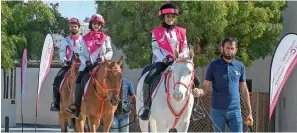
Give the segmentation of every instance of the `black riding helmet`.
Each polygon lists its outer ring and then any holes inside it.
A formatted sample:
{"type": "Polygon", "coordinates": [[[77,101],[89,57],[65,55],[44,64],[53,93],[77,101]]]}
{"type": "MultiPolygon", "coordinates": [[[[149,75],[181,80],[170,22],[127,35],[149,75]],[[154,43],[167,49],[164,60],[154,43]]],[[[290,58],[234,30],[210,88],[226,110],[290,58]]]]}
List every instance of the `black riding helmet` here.
{"type": "Polygon", "coordinates": [[[167,4],[162,5],[158,13],[158,15],[162,21],[162,23],[163,27],[168,28],[170,29],[175,27],[175,25],[169,25],[165,23],[164,15],[167,14],[173,14],[178,15],[178,9],[174,5],[170,3],[165,3],[167,4]]]}

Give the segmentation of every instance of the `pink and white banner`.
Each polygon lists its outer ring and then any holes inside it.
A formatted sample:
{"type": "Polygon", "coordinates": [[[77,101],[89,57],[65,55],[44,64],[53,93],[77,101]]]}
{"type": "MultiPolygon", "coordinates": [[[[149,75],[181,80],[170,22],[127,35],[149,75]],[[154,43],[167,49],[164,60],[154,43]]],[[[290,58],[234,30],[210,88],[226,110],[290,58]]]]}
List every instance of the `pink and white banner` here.
{"type": "Polygon", "coordinates": [[[270,71],[270,102],[269,117],[269,121],[275,108],[278,98],[283,87],[286,82],[287,79],[292,71],[295,67],[297,63],[297,34],[290,33],[290,34],[285,35],[281,40],[278,46],[273,55],[272,60],[270,71]]]}
{"type": "Polygon", "coordinates": [[[26,74],[27,64],[27,50],[28,49],[24,48],[21,62],[21,113],[22,129],[23,132],[23,105],[24,91],[24,87],[26,74]]]}
{"type": "Polygon", "coordinates": [[[43,84],[44,80],[45,80],[50,69],[50,66],[51,64],[54,51],[54,48],[52,36],[49,34],[47,34],[47,35],[44,42],[43,47],[41,58],[39,71],[38,86],[37,94],[36,107],[36,116],[37,118],[38,106],[39,98],[39,94],[43,84]]]}

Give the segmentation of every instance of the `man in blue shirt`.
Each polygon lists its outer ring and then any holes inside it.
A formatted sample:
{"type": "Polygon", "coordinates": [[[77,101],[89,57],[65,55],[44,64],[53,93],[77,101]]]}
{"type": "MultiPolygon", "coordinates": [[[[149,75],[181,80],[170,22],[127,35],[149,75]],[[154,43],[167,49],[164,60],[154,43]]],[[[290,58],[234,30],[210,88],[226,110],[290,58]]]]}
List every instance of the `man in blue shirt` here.
{"type": "MultiPolygon", "coordinates": [[[[135,104],[136,102],[136,96],[135,96],[133,84],[128,80],[123,78],[122,82],[122,86],[121,93],[122,103],[120,104],[119,105],[117,110],[114,115],[114,119],[111,127],[110,132],[129,132],[129,125],[126,124],[129,124],[129,118],[130,112],[128,106],[131,102],[131,104],[135,104]],[[126,125],[128,126],[125,126],[126,125]],[[121,127],[123,128],[120,128],[121,127]]],[[[123,65],[121,65],[122,70],[123,69],[123,65]]],[[[135,113],[134,116],[136,116],[135,113]]]]}
{"type": "Polygon", "coordinates": [[[208,65],[205,79],[203,83],[203,89],[194,89],[194,94],[196,97],[205,95],[207,92],[211,92],[210,86],[212,82],[212,87],[211,112],[211,117],[219,129],[213,125],[214,132],[225,131],[225,125],[227,124],[231,132],[243,132],[243,123],[241,111],[240,98],[240,92],[248,112],[247,118],[246,119],[251,121],[251,125],[253,124],[252,111],[251,107],[249,94],[248,89],[246,83],[245,72],[245,68],[242,62],[239,61],[234,58],[237,51],[237,39],[230,37],[223,40],[220,48],[222,55],[220,58],[213,61],[208,65]]]}

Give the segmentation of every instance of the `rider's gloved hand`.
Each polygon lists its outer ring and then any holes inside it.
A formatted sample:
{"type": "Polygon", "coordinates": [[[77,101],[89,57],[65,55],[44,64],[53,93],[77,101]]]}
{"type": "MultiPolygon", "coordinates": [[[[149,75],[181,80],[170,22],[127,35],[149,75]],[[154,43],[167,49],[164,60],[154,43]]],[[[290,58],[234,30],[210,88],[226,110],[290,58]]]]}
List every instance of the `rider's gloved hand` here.
{"type": "Polygon", "coordinates": [[[86,61],[86,66],[89,71],[91,71],[93,68],[93,66],[90,61],[86,61]]]}
{"type": "Polygon", "coordinates": [[[161,61],[164,63],[166,63],[168,61],[167,58],[165,58],[161,61]]]}
{"type": "Polygon", "coordinates": [[[104,58],[105,57],[101,56],[97,58],[96,61],[98,64],[103,63],[104,62],[104,58]]]}
{"type": "Polygon", "coordinates": [[[69,66],[71,66],[72,62],[70,61],[66,61],[66,65],[69,66]]]}
{"type": "Polygon", "coordinates": [[[62,62],[68,66],[70,66],[72,62],[65,59],[65,60],[62,62]]]}
{"type": "Polygon", "coordinates": [[[170,62],[174,61],[175,58],[171,55],[167,55],[166,58],[168,62],[170,62]]]}

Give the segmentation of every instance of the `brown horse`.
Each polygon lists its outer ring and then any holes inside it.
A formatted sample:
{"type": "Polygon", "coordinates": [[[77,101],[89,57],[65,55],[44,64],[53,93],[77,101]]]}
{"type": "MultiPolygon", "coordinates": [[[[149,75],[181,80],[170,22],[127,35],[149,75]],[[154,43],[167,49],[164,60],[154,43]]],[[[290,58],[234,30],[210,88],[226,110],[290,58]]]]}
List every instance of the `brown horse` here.
{"type": "Polygon", "coordinates": [[[117,106],[120,101],[119,95],[120,93],[122,78],[122,71],[120,66],[123,62],[123,55],[118,62],[112,61],[106,61],[101,65],[97,65],[95,69],[92,71],[88,86],[87,84],[87,88],[86,92],[82,101],[81,108],[80,118],[76,120],[76,130],[79,132],[83,132],[86,118],[87,118],[88,126],[91,132],[96,132],[96,131],[100,124],[101,118],[104,122],[103,132],[108,132],[111,126],[113,120],[114,114],[117,108],[117,106]]]}
{"type": "MultiPolygon", "coordinates": [[[[59,121],[61,128],[61,132],[68,132],[68,122],[71,117],[72,119],[72,115],[66,111],[67,107],[73,103],[74,88],[76,77],[78,73],[79,69],[80,61],[77,55],[74,54],[72,59],[74,59],[72,62],[71,67],[65,75],[65,77],[60,86],[59,90],[61,98],[60,103],[60,110],[58,114],[59,116],[59,121]]],[[[74,120],[73,121],[74,123],[74,120]]]]}

